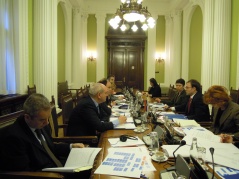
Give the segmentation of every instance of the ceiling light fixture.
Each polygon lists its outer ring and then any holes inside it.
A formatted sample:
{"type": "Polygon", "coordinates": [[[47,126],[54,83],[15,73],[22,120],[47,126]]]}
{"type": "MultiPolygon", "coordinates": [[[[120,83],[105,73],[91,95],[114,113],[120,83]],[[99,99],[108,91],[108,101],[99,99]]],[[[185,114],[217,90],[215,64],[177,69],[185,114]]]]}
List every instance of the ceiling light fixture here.
{"type": "Polygon", "coordinates": [[[145,31],[149,28],[153,28],[155,25],[155,21],[152,17],[152,16],[149,11],[148,13],[147,7],[143,7],[142,4],[143,0],[121,0],[122,4],[121,4],[119,9],[117,9],[116,13],[112,19],[110,19],[109,24],[115,29],[117,29],[120,25],[120,29],[123,31],[127,30],[125,22],[132,23],[134,23],[132,27],[131,28],[134,32],[137,31],[138,28],[136,24],[135,23],[136,21],[140,21],[143,24],[141,28],[145,31]]]}

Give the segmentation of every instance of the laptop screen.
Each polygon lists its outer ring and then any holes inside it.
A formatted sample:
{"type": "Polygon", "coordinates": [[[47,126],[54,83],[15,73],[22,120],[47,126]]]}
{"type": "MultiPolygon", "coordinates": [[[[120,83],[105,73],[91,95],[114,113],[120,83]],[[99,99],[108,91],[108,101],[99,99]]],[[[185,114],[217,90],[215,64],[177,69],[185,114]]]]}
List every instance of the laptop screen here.
{"type": "Polygon", "coordinates": [[[176,173],[179,175],[177,176],[181,175],[186,176],[184,177],[188,178],[190,177],[190,173],[191,169],[187,162],[182,156],[183,155],[178,154],[177,156],[175,170],[176,168],[176,173]]]}

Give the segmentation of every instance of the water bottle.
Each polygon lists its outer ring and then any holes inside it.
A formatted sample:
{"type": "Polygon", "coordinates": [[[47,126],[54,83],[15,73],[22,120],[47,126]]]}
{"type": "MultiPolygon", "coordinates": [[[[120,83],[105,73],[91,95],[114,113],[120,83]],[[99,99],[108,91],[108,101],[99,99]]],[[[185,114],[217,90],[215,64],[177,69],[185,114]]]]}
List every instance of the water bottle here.
{"type": "Polygon", "coordinates": [[[157,132],[151,132],[150,135],[150,137],[152,141],[150,148],[153,154],[154,154],[159,151],[159,147],[158,134],[157,132]]]}
{"type": "Polygon", "coordinates": [[[196,160],[198,157],[198,150],[197,139],[195,136],[192,141],[192,142],[190,150],[190,155],[194,157],[196,160]]]}

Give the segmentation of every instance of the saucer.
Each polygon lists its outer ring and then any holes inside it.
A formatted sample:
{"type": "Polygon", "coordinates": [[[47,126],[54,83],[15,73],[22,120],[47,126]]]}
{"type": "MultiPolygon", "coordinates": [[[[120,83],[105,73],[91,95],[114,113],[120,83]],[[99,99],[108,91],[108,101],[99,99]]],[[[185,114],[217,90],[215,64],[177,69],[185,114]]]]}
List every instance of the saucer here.
{"type": "Polygon", "coordinates": [[[168,160],[168,157],[164,155],[164,158],[159,160],[159,158],[158,160],[154,154],[151,158],[153,161],[160,162],[164,162],[168,160]]]}

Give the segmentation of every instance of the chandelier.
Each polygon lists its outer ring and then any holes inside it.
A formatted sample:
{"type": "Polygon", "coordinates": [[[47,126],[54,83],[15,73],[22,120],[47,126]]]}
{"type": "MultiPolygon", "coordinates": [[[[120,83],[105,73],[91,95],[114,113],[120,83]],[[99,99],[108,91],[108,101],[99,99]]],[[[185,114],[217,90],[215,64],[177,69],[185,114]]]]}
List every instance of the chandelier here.
{"type": "Polygon", "coordinates": [[[123,31],[129,29],[129,24],[133,24],[131,27],[131,28],[134,32],[138,30],[138,26],[136,24],[137,21],[140,21],[142,25],[141,27],[145,32],[149,27],[152,28],[155,26],[155,21],[152,17],[150,13],[149,11],[148,13],[147,7],[143,7],[142,5],[142,1],[144,0],[121,0],[122,4],[121,4],[119,9],[117,9],[116,13],[112,19],[110,19],[109,24],[115,29],[117,29],[120,25],[120,29],[123,31]]]}

